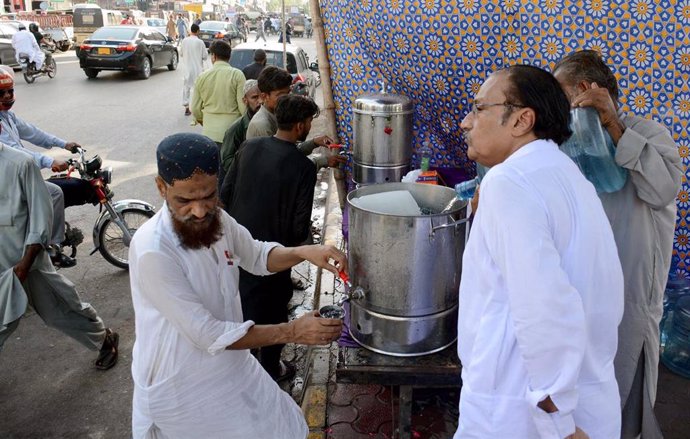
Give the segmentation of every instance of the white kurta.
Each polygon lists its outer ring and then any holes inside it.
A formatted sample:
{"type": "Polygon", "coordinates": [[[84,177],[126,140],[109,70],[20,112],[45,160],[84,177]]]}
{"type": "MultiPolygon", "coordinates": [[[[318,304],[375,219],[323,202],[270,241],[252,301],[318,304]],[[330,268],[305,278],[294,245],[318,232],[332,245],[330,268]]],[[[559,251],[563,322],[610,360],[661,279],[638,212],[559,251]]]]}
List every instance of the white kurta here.
{"type": "Polygon", "coordinates": [[[180,54],[184,71],[184,83],[186,87],[192,88],[199,75],[203,72],[203,64],[208,56],[208,52],[203,41],[194,35],[190,35],[182,40],[180,44],[180,54]]]}
{"type": "Polygon", "coordinates": [[[458,353],[463,366],[459,425],[455,439],[510,439],[564,438],[580,426],[592,439],[618,439],[620,432],[620,404],[613,363],[617,345],[617,328],[623,312],[623,277],[611,228],[593,186],[587,182],[575,164],[553,142],[540,140],[523,146],[502,163],[492,168],[483,180],[480,202],[463,258],[463,270],[459,296],[458,353]],[[560,410],[551,416],[536,406],[548,395],[560,410]]]}
{"type": "Polygon", "coordinates": [[[12,36],[12,45],[15,50],[16,59],[18,63],[20,60],[19,56],[23,53],[28,54],[30,62],[36,62],[36,68],[39,69],[42,67],[45,56],[37,42],[33,34],[25,30],[23,31],[19,31],[12,36]]]}
{"type": "Polygon", "coordinates": [[[173,229],[168,207],[164,205],[157,214],[140,228],[133,239],[129,254],[132,297],[135,312],[136,338],[133,353],[132,373],[135,385],[132,418],[134,439],[163,437],[184,439],[195,438],[213,439],[250,438],[304,439],[309,432],[301,410],[288,394],[282,391],[247,350],[228,350],[224,348],[244,336],[254,323],[250,321],[243,322],[238,286],[239,266],[255,274],[268,274],[266,268],[268,252],[279,244],[254,241],[246,229],[222,211],[223,237],[208,249],[186,250],[181,247],[173,229]]]}

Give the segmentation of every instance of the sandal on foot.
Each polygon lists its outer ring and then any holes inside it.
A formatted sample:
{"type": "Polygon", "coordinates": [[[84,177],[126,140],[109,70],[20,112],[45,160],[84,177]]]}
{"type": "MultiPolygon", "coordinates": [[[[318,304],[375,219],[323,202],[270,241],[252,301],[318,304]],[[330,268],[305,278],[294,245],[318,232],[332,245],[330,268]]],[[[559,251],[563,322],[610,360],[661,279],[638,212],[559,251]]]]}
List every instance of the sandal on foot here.
{"type": "Polygon", "coordinates": [[[280,375],[273,379],[278,383],[292,379],[296,374],[296,368],[294,364],[286,361],[280,360],[280,375]]]}
{"type": "Polygon", "coordinates": [[[113,367],[117,363],[118,355],[118,351],[119,337],[118,333],[114,332],[109,329],[106,329],[106,336],[94,366],[100,370],[107,370],[113,367]]]}

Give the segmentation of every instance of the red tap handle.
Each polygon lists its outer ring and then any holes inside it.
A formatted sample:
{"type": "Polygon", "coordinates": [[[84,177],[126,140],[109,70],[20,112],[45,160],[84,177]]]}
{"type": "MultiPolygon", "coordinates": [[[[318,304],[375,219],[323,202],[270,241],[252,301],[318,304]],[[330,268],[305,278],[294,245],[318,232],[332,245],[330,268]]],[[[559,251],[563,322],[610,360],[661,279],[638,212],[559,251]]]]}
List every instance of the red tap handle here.
{"type": "Polygon", "coordinates": [[[340,279],[341,279],[344,283],[349,284],[350,281],[347,273],[343,271],[340,271],[339,274],[340,279]]]}
{"type": "Polygon", "coordinates": [[[345,145],[334,143],[333,143],[326,145],[331,149],[339,149],[343,147],[345,145]]]}

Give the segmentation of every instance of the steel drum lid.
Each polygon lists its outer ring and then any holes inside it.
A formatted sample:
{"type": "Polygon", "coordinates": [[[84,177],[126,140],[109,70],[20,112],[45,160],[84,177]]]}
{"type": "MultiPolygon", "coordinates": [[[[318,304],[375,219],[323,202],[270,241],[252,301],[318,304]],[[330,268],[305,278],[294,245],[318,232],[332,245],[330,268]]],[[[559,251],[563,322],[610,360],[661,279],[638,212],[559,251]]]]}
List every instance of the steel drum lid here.
{"type": "Polygon", "coordinates": [[[358,97],[354,103],[354,112],[361,114],[386,115],[411,114],[414,109],[414,103],[406,96],[382,92],[380,93],[366,94],[358,97]]]}

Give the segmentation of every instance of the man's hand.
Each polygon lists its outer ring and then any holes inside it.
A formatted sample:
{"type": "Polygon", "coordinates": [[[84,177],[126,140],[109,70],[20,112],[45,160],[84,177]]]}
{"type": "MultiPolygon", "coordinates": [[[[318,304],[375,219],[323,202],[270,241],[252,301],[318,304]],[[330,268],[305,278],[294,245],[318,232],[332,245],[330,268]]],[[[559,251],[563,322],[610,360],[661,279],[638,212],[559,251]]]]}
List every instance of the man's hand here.
{"type": "Polygon", "coordinates": [[[13,268],[14,273],[19,280],[19,281],[23,283],[26,279],[27,278],[30,267],[31,266],[26,266],[21,262],[16,265],[13,268]]]}
{"type": "Polygon", "coordinates": [[[308,246],[302,246],[298,248],[300,257],[319,267],[327,269],[337,276],[340,271],[347,271],[347,258],[345,254],[334,247],[329,245],[310,245],[308,246]]]}
{"type": "Polygon", "coordinates": [[[59,172],[67,170],[69,166],[67,162],[65,161],[55,159],[50,169],[54,172],[59,172]]]}
{"type": "Polygon", "coordinates": [[[291,322],[290,323],[292,331],[292,341],[297,344],[312,345],[320,345],[328,343],[335,340],[340,336],[342,328],[342,320],[336,319],[329,319],[318,317],[318,310],[309,314],[306,314],[291,322]]]}
{"type": "Polygon", "coordinates": [[[65,145],[65,149],[71,152],[72,153],[77,153],[77,148],[83,148],[78,143],[74,142],[69,142],[65,145]]]}
{"type": "Polygon", "coordinates": [[[573,108],[578,107],[592,107],[597,110],[602,126],[609,132],[616,145],[626,128],[619,119],[617,113],[617,109],[615,104],[609,93],[608,89],[600,87],[593,82],[590,88],[581,93],[574,98],[571,104],[573,108]]]}
{"type": "Polygon", "coordinates": [[[576,430],[574,434],[567,436],[567,438],[565,439],[589,439],[589,436],[583,431],[578,427],[576,427],[576,430]]]}
{"type": "Polygon", "coordinates": [[[337,167],[341,164],[343,164],[347,162],[347,157],[346,157],[339,155],[336,154],[332,155],[328,155],[327,158],[327,163],[328,167],[332,168],[336,168],[337,167]]]}
{"type": "Polygon", "coordinates": [[[314,138],[313,141],[317,146],[326,147],[330,144],[335,143],[330,137],[326,135],[322,135],[314,138]]]}

